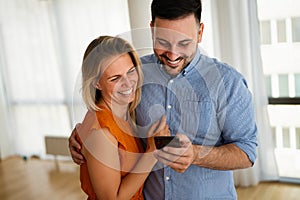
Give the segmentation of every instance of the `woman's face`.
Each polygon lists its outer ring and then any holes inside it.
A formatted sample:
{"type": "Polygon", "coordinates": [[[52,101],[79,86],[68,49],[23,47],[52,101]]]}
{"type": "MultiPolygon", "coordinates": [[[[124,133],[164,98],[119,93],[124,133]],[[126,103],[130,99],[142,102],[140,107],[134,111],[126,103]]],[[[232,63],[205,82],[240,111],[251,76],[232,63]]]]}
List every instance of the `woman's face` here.
{"type": "Polygon", "coordinates": [[[138,75],[137,70],[132,61],[128,53],[123,55],[118,56],[111,59],[101,77],[96,87],[101,90],[101,93],[104,101],[112,105],[116,104],[121,105],[127,105],[134,100],[138,79],[138,75]]]}

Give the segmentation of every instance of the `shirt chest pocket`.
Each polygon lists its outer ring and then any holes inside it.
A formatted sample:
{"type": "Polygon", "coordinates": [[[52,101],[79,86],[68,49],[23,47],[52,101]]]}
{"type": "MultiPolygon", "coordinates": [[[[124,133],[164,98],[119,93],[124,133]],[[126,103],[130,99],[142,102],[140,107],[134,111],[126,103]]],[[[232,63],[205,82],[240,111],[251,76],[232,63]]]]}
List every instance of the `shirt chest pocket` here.
{"type": "MultiPolygon", "coordinates": [[[[180,121],[181,121],[179,131],[188,135],[191,140],[193,140],[196,138],[201,139],[199,138],[204,138],[206,134],[209,130],[210,125],[211,127],[213,113],[212,112],[212,105],[210,101],[203,101],[183,100],[180,106],[181,110],[181,114],[180,121]]],[[[198,144],[202,141],[197,141],[198,144]]]]}

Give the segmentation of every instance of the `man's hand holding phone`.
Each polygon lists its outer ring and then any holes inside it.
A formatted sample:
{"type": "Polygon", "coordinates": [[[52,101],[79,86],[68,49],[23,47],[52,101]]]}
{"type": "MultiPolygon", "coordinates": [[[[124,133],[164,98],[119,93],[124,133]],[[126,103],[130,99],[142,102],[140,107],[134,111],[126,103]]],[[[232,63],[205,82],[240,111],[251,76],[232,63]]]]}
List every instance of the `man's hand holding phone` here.
{"type": "Polygon", "coordinates": [[[157,150],[155,150],[154,154],[158,161],[170,167],[174,170],[180,173],[182,173],[191,165],[194,160],[196,155],[195,152],[194,147],[191,142],[189,138],[186,135],[177,133],[176,136],[171,137],[167,138],[157,138],[155,139],[156,145],[157,150]]]}

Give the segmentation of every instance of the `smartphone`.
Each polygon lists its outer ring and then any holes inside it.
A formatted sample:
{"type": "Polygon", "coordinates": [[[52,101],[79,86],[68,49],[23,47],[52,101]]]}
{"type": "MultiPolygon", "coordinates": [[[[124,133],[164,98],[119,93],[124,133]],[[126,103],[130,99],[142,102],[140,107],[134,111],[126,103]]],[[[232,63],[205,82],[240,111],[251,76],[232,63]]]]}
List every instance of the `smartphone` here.
{"type": "Polygon", "coordinates": [[[155,144],[157,149],[160,149],[166,146],[174,147],[179,148],[181,147],[180,142],[178,137],[174,136],[155,136],[154,138],[155,144]]]}

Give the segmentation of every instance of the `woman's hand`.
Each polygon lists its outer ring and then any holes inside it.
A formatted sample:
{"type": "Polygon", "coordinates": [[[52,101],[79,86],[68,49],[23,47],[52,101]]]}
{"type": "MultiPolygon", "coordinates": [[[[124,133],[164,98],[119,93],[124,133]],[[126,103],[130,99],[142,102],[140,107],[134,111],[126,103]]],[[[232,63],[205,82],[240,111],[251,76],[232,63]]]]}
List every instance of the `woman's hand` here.
{"type": "Polygon", "coordinates": [[[166,122],[166,117],[164,114],[161,119],[157,121],[153,124],[151,126],[148,131],[147,148],[146,152],[152,152],[156,149],[154,140],[154,136],[170,136],[170,132],[168,126],[166,122]]]}

